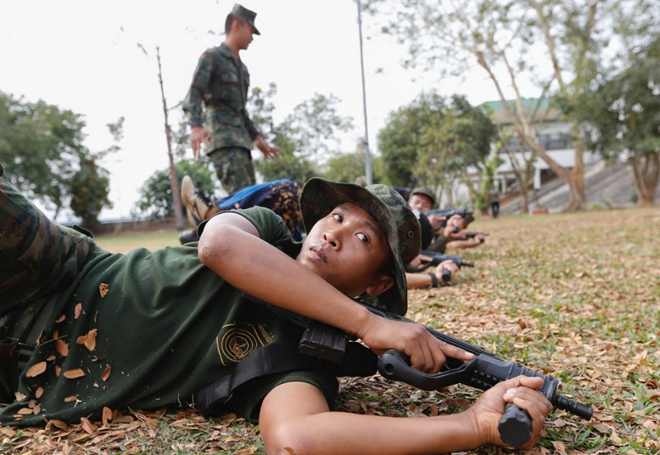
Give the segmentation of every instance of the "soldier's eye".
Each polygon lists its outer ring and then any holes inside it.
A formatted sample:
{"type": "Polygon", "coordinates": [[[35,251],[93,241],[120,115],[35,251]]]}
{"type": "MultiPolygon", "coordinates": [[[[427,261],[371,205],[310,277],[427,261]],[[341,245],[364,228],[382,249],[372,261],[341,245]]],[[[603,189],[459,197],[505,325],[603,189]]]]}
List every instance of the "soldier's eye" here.
{"type": "Polygon", "coordinates": [[[332,215],[335,220],[340,223],[343,221],[343,216],[338,213],[333,213],[332,215]]]}

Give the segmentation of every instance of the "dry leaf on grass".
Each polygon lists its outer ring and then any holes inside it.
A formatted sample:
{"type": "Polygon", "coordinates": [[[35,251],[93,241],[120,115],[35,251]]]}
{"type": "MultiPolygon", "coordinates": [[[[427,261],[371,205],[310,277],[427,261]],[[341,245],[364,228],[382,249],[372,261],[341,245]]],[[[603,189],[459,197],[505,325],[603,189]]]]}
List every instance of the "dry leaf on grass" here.
{"type": "Polygon", "coordinates": [[[76,319],[77,320],[82,312],[82,303],[77,303],[74,309],[74,319],[76,319]]]}
{"type": "Polygon", "coordinates": [[[97,432],[98,431],[98,427],[91,422],[87,419],[87,418],[83,417],[81,419],[81,423],[83,430],[89,434],[93,434],[97,432]]]}

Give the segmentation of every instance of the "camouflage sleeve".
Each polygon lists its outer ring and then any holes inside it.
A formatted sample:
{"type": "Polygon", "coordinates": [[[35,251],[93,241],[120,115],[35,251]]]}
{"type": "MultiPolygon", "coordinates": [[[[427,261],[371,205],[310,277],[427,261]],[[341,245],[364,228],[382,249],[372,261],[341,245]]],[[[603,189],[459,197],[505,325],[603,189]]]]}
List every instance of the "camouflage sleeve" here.
{"type": "Polygon", "coordinates": [[[184,112],[187,114],[191,127],[203,126],[203,106],[204,96],[209,90],[209,85],[213,64],[213,55],[207,51],[202,54],[193,75],[193,79],[188,92],[182,104],[184,112]]]}
{"type": "Polygon", "coordinates": [[[241,62],[242,66],[242,70],[245,75],[246,79],[245,92],[245,103],[243,107],[243,115],[245,119],[245,123],[248,134],[253,142],[261,133],[256,127],[252,121],[247,110],[247,99],[249,92],[250,75],[247,66],[241,62]]]}
{"type": "Polygon", "coordinates": [[[245,112],[246,124],[248,132],[250,137],[253,141],[255,140],[257,136],[261,135],[261,133],[259,132],[250,118],[246,110],[245,112]]]}

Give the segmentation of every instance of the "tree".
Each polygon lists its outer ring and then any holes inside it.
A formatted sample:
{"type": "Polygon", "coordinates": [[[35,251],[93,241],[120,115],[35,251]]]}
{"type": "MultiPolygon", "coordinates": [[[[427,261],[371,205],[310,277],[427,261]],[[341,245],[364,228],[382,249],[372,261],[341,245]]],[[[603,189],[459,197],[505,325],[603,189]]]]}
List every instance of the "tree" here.
{"type": "MultiPolygon", "coordinates": [[[[475,63],[484,70],[493,83],[501,101],[511,120],[516,133],[527,145],[535,155],[546,161],[551,169],[568,184],[572,196],[567,209],[572,210],[586,208],[582,135],[576,120],[570,118],[572,142],[574,147],[574,165],[570,170],[557,163],[537,141],[529,110],[525,108],[521,85],[524,78],[534,82],[538,90],[536,98],[543,98],[549,89],[565,100],[575,100],[575,96],[588,85],[596,62],[605,58],[615,43],[613,35],[621,32],[620,24],[631,24],[626,19],[632,16],[642,16],[653,7],[651,0],[588,0],[573,2],[553,0],[478,0],[470,2],[444,1],[441,7],[429,0],[371,0],[365,4],[365,10],[375,15],[390,7],[391,18],[383,28],[384,32],[395,36],[409,47],[410,57],[406,62],[407,66],[423,65],[427,70],[444,64],[443,73],[457,75],[467,71],[475,63]],[[514,94],[513,102],[509,103],[503,89],[505,84],[509,84],[514,94]]],[[[651,30],[657,30],[657,15],[650,14],[643,27],[628,28],[629,36],[638,40],[651,30]]]]}
{"type": "Polygon", "coordinates": [[[386,175],[395,186],[412,186],[425,185],[435,189],[443,188],[450,203],[453,202],[453,183],[457,180],[461,180],[472,190],[471,178],[468,174],[484,168],[496,131],[495,126],[483,110],[471,106],[464,97],[456,95],[448,99],[433,92],[420,94],[410,105],[401,108],[389,116],[386,126],[378,133],[379,149],[383,157],[386,175]]]}
{"type": "MultiPolygon", "coordinates": [[[[174,216],[174,200],[170,178],[171,174],[170,167],[153,173],[139,189],[139,198],[132,210],[132,216],[156,219],[174,216]]],[[[179,188],[184,175],[189,175],[195,183],[196,188],[213,199],[214,188],[214,174],[199,161],[185,160],[175,164],[175,171],[178,179],[177,184],[179,188]]]]}
{"type": "Polygon", "coordinates": [[[660,179],[660,38],[653,43],[636,54],[629,67],[609,80],[601,82],[593,91],[583,94],[581,103],[576,108],[576,114],[582,117],[585,125],[592,128],[596,131],[588,142],[605,158],[613,162],[623,155],[632,168],[640,206],[654,206],[655,193],[660,179]]]}
{"type": "Polygon", "coordinates": [[[354,183],[358,178],[365,175],[365,169],[366,161],[364,153],[356,153],[352,154],[345,154],[336,156],[329,159],[327,163],[327,168],[323,175],[323,177],[333,181],[350,183],[354,183]]]}
{"type": "Polygon", "coordinates": [[[113,207],[108,197],[110,180],[108,171],[98,165],[94,158],[81,156],[80,168],[73,176],[70,182],[72,193],[70,207],[76,216],[82,218],[82,226],[92,231],[99,225],[98,217],[101,211],[105,207],[113,207]]]}
{"type": "MultiPolygon", "coordinates": [[[[102,208],[111,205],[107,197],[109,191],[107,173],[98,163],[102,157],[117,149],[113,147],[107,150],[92,153],[83,144],[85,123],[81,115],[42,101],[29,102],[0,91],[0,123],[3,127],[0,131],[0,160],[10,171],[7,175],[11,182],[29,197],[39,200],[50,210],[54,212],[53,218],[56,219],[61,210],[69,204],[76,215],[82,217],[86,224],[95,225],[98,214],[102,208]]],[[[121,123],[122,119],[116,124],[107,126],[117,128],[121,123]]]]}
{"type": "Polygon", "coordinates": [[[257,88],[253,89],[251,99],[248,107],[257,127],[275,143],[282,153],[278,160],[261,160],[256,162],[256,167],[266,180],[288,178],[301,183],[318,174],[330,158],[341,153],[340,146],[341,141],[339,134],[349,132],[352,128],[352,119],[340,115],[337,110],[338,98],[332,95],[315,94],[312,98],[297,105],[292,112],[279,124],[275,124],[273,120],[274,105],[271,101],[276,92],[276,85],[270,84],[268,92],[257,88]]]}
{"type": "Polygon", "coordinates": [[[403,106],[388,115],[385,126],[378,133],[377,138],[378,148],[382,156],[385,177],[392,185],[401,187],[414,186],[420,183],[415,176],[415,169],[419,154],[423,145],[422,138],[425,130],[431,129],[433,125],[439,126],[444,118],[443,111],[445,107],[444,98],[434,92],[421,94],[407,106],[403,106]]]}
{"type": "Polygon", "coordinates": [[[307,180],[318,175],[316,167],[306,158],[302,157],[295,153],[295,144],[289,136],[276,133],[273,143],[280,149],[280,157],[276,160],[262,160],[256,162],[256,168],[262,175],[265,181],[277,180],[287,178],[292,180],[300,184],[304,184],[307,180]]]}

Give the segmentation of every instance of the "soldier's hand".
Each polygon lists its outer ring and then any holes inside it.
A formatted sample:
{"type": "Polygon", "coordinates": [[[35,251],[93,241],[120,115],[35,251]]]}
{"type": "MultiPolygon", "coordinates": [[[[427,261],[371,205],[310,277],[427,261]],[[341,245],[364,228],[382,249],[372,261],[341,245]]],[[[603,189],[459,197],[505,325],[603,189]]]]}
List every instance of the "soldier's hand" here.
{"type": "Polygon", "coordinates": [[[448,270],[450,272],[450,276],[449,281],[452,281],[459,270],[458,266],[451,260],[444,261],[437,266],[434,272],[440,284],[444,281],[443,274],[444,270],[448,270]]]}
{"type": "Polygon", "coordinates": [[[202,144],[208,143],[211,139],[211,134],[202,127],[197,126],[192,128],[191,132],[191,136],[192,146],[194,158],[198,159],[200,155],[200,151],[202,144]]]}
{"type": "Polygon", "coordinates": [[[257,147],[264,155],[266,159],[274,159],[279,157],[280,149],[273,147],[266,143],[262,136],[257,136],[254,142],[257,147]]]}

